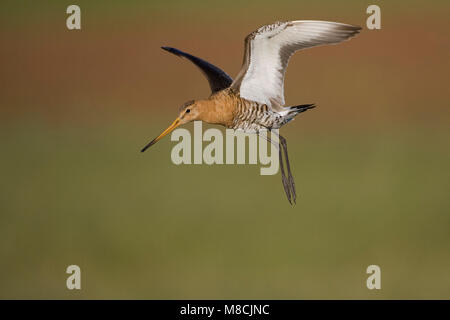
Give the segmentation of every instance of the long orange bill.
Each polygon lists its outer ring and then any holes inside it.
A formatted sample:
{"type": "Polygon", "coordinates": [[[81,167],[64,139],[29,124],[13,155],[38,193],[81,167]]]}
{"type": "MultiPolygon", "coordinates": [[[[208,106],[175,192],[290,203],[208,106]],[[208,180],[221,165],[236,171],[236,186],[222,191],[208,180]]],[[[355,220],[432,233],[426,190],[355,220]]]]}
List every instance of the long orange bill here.
{"type": "Polygon", "coordinates": [[[153,145],[165,136],[171,132],[180,125],[180,120],[178,117],[172,124],[157,137],[147,144],[141,151],[142,152],[143,152],[153,145]]]}

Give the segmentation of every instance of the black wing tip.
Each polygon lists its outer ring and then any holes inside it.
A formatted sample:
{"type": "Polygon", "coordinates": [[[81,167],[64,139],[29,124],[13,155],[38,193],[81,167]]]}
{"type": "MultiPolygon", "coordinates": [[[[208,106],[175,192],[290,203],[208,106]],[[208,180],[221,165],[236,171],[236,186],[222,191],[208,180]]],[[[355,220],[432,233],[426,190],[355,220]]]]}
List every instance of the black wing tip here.
{"type": "Polygon", "coordinates": [[[344,32],[347,33],[348,37],[352,37],[358,34],[363,28],[360,26],[356,25],[348,24],[337,22],[339,24],[336,29],[344,32]]]}
{"type": "Polygon", "coordinates": [[[362,27],[358,25],[349,24],[345,24],[345,26],[349,29],[354,31],[358,31],[362,30],[362,27]]]}
{"type": "Polygon", "coordinates": [[[202,59],[183,51],[171,47],[165,46],[161,46],[162,49],[171,53],[179,57],[188,59],[199,68],[201,69],[210,84],[210,86],[212,93],[216,92],[229,87],[233,81],[231,77],[227,75],[224,71],[210,63],[202,59]]]}
{"type": "Polygon", "coordinates": [[[175,48],[166,46],[163,46],[160,48],[168,52],[169,52],[178,56],[180,56],[184,53],[182,51],[175,48]]]}
{"type": "Polygon", "coordinates": [[[354,34],[355,35],[359,34],[363,28],[359,26],[353,26],[353,30],[354,34]]]}
{"type": "Polygon", "coordinates": [[[351,29],[352,35],[351,35],[352,37],[355,36],[360,33],[363,28],[361,26],[355,25],[351,25],[351,29]]]}

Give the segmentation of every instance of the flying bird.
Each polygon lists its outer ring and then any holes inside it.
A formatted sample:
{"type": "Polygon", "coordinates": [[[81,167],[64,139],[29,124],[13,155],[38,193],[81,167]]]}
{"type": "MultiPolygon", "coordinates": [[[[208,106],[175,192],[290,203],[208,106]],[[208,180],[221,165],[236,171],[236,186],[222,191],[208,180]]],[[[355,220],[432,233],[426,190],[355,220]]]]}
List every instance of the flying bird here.
{"type": "MultiPolygon", "coordinates": [[[[278,129],[292,120],[300,113],[315,108],[315,104],[305,104],[293,106],[285,106],[284,93],[284,78],[290,57],[297,51],[321,45],[336,44],[348,39],[359,33],[361,27],[335,22],[307,20],[300,20],[287,22],[279,22],[261,27],[247,36],[245,40],[243,66],[234,80],[221,69],[204,60],[177,49],[169,47],[161,47],[166,51],[189,60],[199,68],[208,80],[211,90],[211,94],[207,99],[191,100],[182,105],[178,116],[172,124],[158,136],[146,145],[140,152],[143,152],[179,126],[195,120],[201,120],[208,123],[221,125],[233,129],[257,134],[263,130],[278,129]]],[[[289,162],[286,139],[278,134],[278,144],[280,167],[283,187],[288,199],[291,204],[296,201],[296,189],[289,162]],[[286,162],[287,176],[284,169],[283,155],[286,162]]],[[[271,139],[267,137],[268,141],[274,143],[271,139]]]]}

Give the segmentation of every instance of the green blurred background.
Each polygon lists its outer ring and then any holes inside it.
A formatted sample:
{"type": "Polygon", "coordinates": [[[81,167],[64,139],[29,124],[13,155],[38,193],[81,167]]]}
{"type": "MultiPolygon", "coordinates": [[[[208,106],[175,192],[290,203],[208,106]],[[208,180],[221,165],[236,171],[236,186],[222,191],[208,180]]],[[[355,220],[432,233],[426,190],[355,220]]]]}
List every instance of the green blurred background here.
{"type": "Polygon", "coordinates": [[[0,240],[0,298],[60,298],[217,299],[221,298],[284,299],[391,299],[450,298],[450,190],[449,31],[450,3],[446,1],[234,1],[2,1],[0,18],[1,50],[0,141],[1,145],[0,240]],[[291,162],[300,197],[295,208],[287,203],[279,176],[261,176],[257,165],[173,165],[169,157],[174,143],[168,137],[144,154],[138,153],[142,146],[172,122],[184,101],[209,95],[207,82],[194,66],[159,49],[163,45],[173,46],[209,60],[235,76],[241,66],[244,37],[259,26],[279,20],[310,19],[332,20],[365,26],[367,6],[376,2],[382,9],[382,30],[364,30],[356,39],[337,46],[320,47],[299,53],[291,60],[285,83],[287,105],[315,102],[319,107],[300,116],[281,131],[288,140],[291,162]],[[82,12],[82,31],[69,31],[66,27],[66,7],[78,3],[82,12]],[[73,264],[81,266],[82,291],[66,289],[66,266],[73,264]],[[372,264],[381,266],[382,290],[367,290],[365,268],[372,264]]]}

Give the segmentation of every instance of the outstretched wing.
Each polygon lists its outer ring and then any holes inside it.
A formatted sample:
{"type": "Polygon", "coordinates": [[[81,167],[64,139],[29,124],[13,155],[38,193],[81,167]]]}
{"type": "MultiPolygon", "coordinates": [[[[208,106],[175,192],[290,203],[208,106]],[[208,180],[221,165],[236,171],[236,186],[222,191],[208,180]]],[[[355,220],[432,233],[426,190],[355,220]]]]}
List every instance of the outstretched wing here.
{"type": "Polygon", "coordinates": [[[328,44],[336,44],[350,38],[358,33],[361,28],[357,26],[333,22],[305,20],[301,21],[280,22],[270,25],[264,26],[247,36],[245,40],[245,49],[243,66],[230,88],[240,93],[243,98],[265,104],[278,111],[285,103],[284,98],[284,76],[290,58],[296,51],[316,46],[328,44]]]}
{"type": "Polygon", "coordinates": [[[161,47],[165,50],[178,56],[183,57],[189,60],[197,66],[202,72],[206,77],[209,83],[212,93],[222,90],[229,87],[232,83],[233,79],[222,70],[219,68],[206,61],[177,49],[169,47],[161,47]]]}

